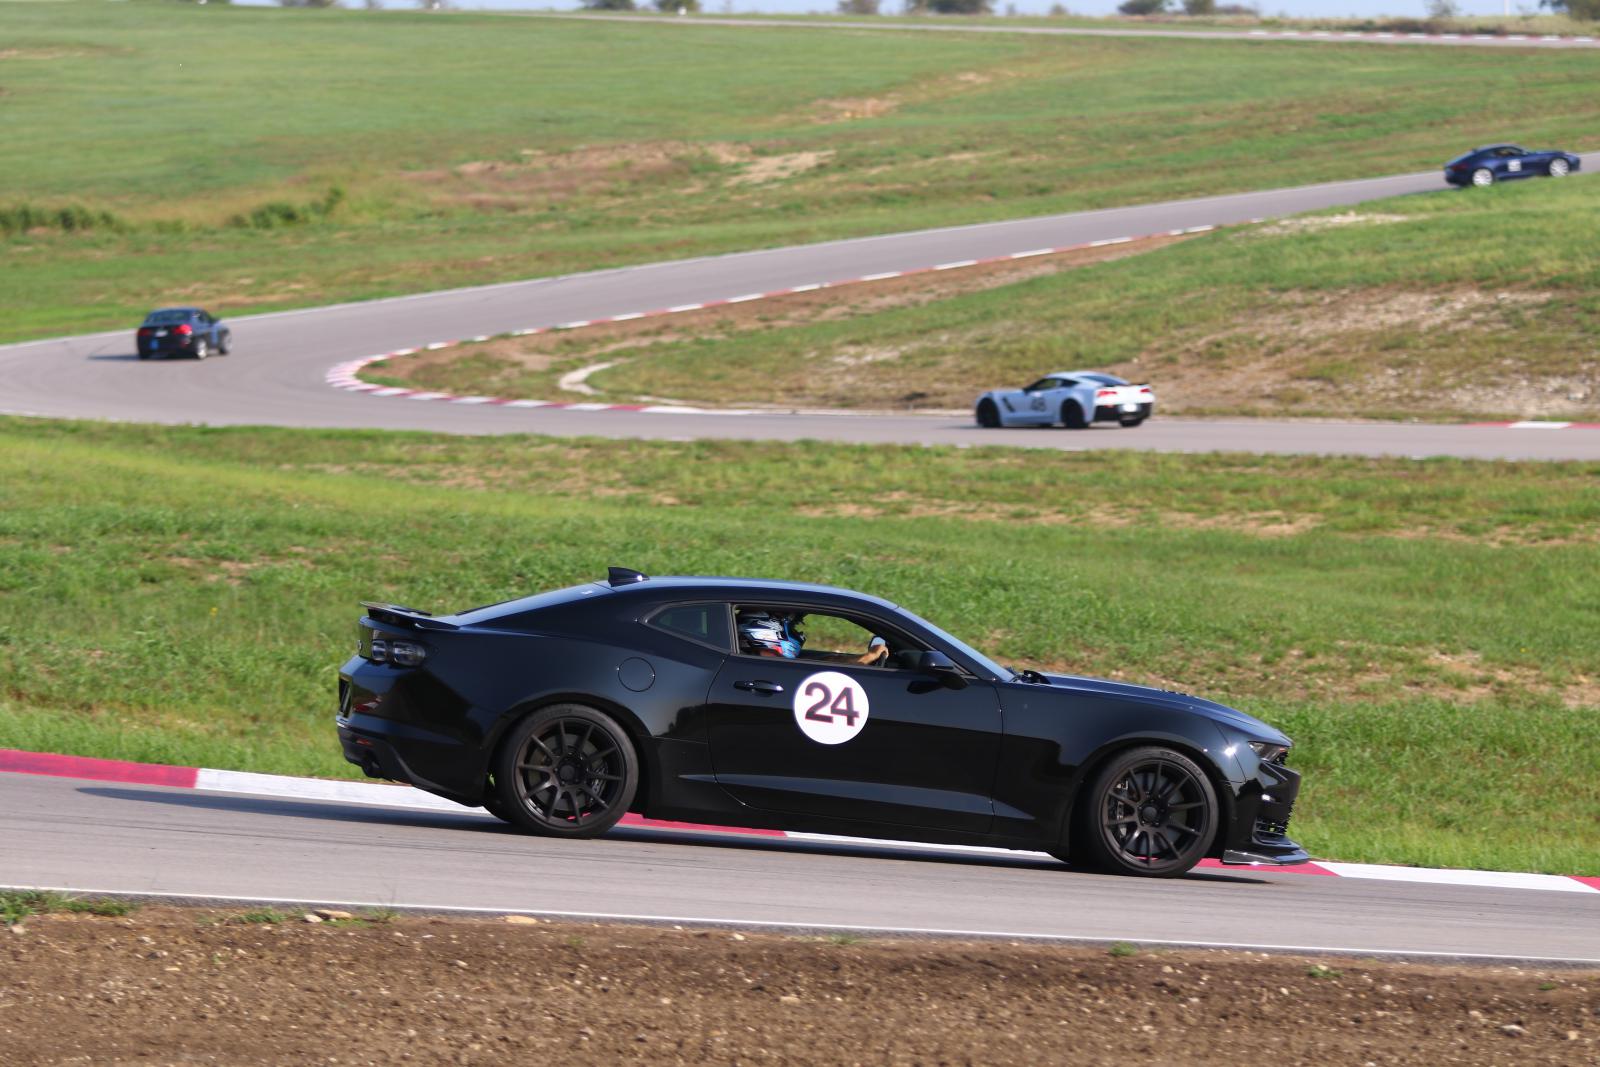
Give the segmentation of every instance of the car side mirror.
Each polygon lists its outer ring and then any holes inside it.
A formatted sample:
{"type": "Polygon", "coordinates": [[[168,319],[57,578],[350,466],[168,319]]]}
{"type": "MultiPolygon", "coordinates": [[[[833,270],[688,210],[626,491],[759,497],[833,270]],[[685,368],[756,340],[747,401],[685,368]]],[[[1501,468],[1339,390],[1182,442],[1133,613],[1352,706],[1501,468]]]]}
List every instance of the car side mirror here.
{"type": "Polygon", "coordinates": [[[956,690],[965,688],[969,682],[952,660],[944,653],[933,650],[920,652],[913,667],[918,673],[932,678],[945,688],[956,690]]]}

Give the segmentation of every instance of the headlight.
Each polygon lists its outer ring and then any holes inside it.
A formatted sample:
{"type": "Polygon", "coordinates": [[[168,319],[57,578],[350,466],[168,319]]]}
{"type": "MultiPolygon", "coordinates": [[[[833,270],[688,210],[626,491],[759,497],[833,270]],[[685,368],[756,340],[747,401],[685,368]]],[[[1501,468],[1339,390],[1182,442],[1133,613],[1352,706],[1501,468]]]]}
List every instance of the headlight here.
{"type": "Polygon", "coordinates": [[[1262,762],[1273,763],[1282,761],[1290,746],[1266,742],[1252,741],[1247,743],[1262,762]]]}

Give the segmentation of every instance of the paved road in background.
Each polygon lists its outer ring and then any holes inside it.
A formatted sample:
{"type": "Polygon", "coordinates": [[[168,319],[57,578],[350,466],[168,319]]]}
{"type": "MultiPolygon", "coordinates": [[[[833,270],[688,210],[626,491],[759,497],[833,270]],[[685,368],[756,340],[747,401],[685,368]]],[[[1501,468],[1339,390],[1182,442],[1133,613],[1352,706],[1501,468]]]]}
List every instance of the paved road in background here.
{"type": "Polygon", "coordinates": [[[1196,943],[1348,952],[1504,956],[1600,964],[1600,894],[1380,882],[1249,870],[1204,871],[1170,882],[1079,873],[1047,859],[915,854],[872,846],[822,845],[623,828],[596,842],[564,841],[523,836],[482,815],[435,813],[5,774],[0,775],[0,884],[200,898],[265,898],[312,903],[540,912],[685,922],[836,926],[928,933],[1196,943]]]}
{"type": "MultiPolygon", "coordinates": [[[[472,434],[521,433],[655,438],[830,439],[840,441],[1012,445],[1073,450],[1112,447],[1187,451],[1242,450],[1266,453],[1325,453],[1561,459],[1600,459],[1600,432],[1280,421],[1155,419],[1135,431],[1107,427],[1085,433],[1031,430],[982,431],[949,416],[672,415],[490,407],[380,398],[328,388],[324,373],[337,362],[435,342],[548,326],[1038,249],[1268,218],[1405,194],[1474,195],[1444,189],[1438,172],[1428,172],[846,240],[233,319],[236,353],[206,361],[138,361],[133,352],[133,329],[0,347],[0,413],[171,423],[413,429],[472,434]]],[[[1586,170],[1600,167],[1599,151],[1583,157],[1586,170]]],[[[1004,382],[974,383],[976,392],[1004,382]]]]}
{"type": "Polygon", "coordinates": [[[750,28],[775,27],[812,29],[887,30],[970,33],[994,33],[1078,37],[1148,38],[1268,42],[1400,45],[1428,45],[1454,47],[1600,49],[1600,41],[1591,35],[1568,36],[1529,34],[1438,34],[1304,30],[1200,30],[1166,29],[1135,26],[1100,28],[965,23],[955,20],[919,23],[900,23],[884,21],[831,21],[788,19],[746,19],[697,16],[691,18],[562,13],[526,13],[529,17],[590,19],[637,23],[644,22],[688,27],[710,25],[750,28]]]}

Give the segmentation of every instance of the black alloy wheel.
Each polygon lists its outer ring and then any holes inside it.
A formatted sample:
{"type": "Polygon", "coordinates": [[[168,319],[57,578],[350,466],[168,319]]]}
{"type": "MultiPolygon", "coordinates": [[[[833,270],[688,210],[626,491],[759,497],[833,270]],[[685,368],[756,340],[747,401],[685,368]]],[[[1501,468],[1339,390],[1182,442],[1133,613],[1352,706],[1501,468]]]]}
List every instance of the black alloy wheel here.
{"type": "Polygon", "coordinates": [[[977,406],[975,416],[978,426],[985,428],[996,428],[1000,426],[1000,418],[997,406],[993,400],[985,398],[977,406]]]}
{"type": "Polygon", "coordinates": [[[611,828],[630,809],[639,779],[637,756],[625,730],[608,715],[584,705],[562,704],[542,709],[516,724],[502,745],[495,759],[496,807],[485,806],[493,813],[531,832],[554,836],[582,838],[596,836],[611,828]]]}
{"type": "Polygon", "coordinates": [[[1072,400],[1063,401],[1060,420],[1066,428],[1075,430],[1087,428],[1088,422],[1079,404],[1072,400]]]}
{"type": "Polygon", "coordinates": [[[1161,746],[1135,748],[1117,756],[1103,768],[1079,804],[1077,824],[1072,842],[1074,859],[1104,871],[1155,877],[1174,877],[1187,872],[1207,854],[1217,831],[1219,805],[1214,788],[1204,770],[1184,754],[1161,746]]]}

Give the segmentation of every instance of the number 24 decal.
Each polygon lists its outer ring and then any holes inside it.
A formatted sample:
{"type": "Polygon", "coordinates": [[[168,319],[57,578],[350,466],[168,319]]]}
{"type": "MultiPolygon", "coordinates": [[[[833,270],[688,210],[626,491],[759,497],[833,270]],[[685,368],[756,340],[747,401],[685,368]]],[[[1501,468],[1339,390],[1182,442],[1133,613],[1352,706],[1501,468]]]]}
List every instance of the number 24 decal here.
{"type": "Polygon", "coordinates": [[[852,701],[853,689],[845,686],[836,694],[826,685],[816,680],[805,686],[803,691],[807,697],[818,697],[817,702],[806,709],[805,718],[814,722],[834,723],[834,714],[845,720],[848,726],[854,727],[859,713],[854,707],[852,701]]]}

